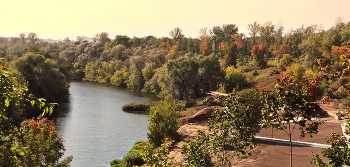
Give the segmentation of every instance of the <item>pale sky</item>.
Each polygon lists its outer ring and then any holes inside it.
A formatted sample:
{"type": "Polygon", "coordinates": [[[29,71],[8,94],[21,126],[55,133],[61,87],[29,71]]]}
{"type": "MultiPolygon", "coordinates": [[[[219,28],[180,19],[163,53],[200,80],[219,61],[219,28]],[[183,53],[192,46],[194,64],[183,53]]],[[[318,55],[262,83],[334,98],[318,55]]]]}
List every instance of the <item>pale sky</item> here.
{"type": "Polygon", "coordinates": [[[343,17],[345,23],[350,22],[350,0],[238,0],[122,0],[1,0],[0,14],[1,18],[0,31],[0,37],[12,37],[19,36],[20,32],[26,34],[33,32],[37,34],[39,38],[48,39],[46,38],[61,39],[68,37],[73,40],[78,36],[94,37],[92,36],[97,33],[106,32],[110,33],[110,38],[114,39],[115,35],[124,35],[141,37],[151,35],[158,37],[169,36],[169,32],[177,27],[181,28],[183,34],[187,37],[198,37],[200,28],[211,28],[214,26],[226,24],[235,24],[239,27],[239,32],[248,34],[247,26],[256,21],[260,24],[270,21],[276,25],[280,23],[285,27],[285,32],[292,28],[294,29],[299,28],[304,24],[306,26],[313,24],[322,25],[324,29],[328,29],[334,25],[335,21],[338,17],[343,17]]]}

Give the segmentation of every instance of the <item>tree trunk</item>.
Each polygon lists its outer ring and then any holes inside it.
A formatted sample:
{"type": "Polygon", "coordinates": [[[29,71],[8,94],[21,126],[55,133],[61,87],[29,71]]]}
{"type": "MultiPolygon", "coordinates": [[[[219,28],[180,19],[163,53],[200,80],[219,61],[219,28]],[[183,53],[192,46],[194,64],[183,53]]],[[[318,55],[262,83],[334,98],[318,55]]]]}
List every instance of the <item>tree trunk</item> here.
{"type": "Polygon", "coordinates": [[[291,134],[289,134],[290,142],[290,167],[292,167],[292,147],[291,134]]]}
{"type": "Polygon", "coordinates": [[[290,142],[290,167],[292,167],[292,144],[291,135],[292,135],[290,132],[289,136],[290,142]]]}

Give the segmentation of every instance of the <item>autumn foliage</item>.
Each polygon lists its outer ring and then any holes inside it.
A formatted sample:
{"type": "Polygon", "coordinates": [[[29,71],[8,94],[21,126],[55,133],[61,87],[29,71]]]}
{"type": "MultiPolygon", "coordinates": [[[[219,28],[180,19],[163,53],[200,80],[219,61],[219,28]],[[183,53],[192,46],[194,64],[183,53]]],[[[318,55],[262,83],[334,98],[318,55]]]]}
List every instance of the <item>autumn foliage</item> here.
{"type": "Polygon", "coordinates": [[[17,163],[17,165],[22,166],[39,166],[43,165],[50,166],[55,166],[58,164],[65,166],[64,164],[68,165],[72,158],[71,156],[66,158],[61,162],[59,162],[60,157],[62,157],[64,153],[65,149],[63,145],[63,138],[60,137],[58,132],[55,128],[55,126],[53,122],[45,118],[38,120],[25,120],[21,125],[20,131],[23,136],[23,142],[18,143],[17,148],[25,154],[23,156],[19,156],[17,163]]]}
{"type": "Polygon", "coordinates": [[[280,45],[280,46],[278,50],[275,50],[276,58],[278,61],[282,58],[284,54],[288,54],[291,55],[291,50],[287,45],[284,44],[280,45]]]}
{"type": "Polygon", "coordinates": [[[331,58],[335,59],[339,59],[342,54],[344,53],[345,50],[346,52],[346,47],[342,46],[340,47],[336,47],[332,49],[331,54],[332,57],[331,58]]]}
{"type": "Polygon", "coordinates": [[[205,37],[203,40],[203,41],[200,47],[200,53],[206,56],[210,55],[212,52],[212,43],[209,37],[205,37]]]}
{"type": "Polygon", "coordinates": [[[267,61],[265,57],[265,54],[267,54],[267,50],[268,52],[266,45],[262,44],[260,45],[254,45],[251,51],[253,57],[255,62],[256,63],[258,67],[262,68],[266,68],[267,66],[267,61]]]}

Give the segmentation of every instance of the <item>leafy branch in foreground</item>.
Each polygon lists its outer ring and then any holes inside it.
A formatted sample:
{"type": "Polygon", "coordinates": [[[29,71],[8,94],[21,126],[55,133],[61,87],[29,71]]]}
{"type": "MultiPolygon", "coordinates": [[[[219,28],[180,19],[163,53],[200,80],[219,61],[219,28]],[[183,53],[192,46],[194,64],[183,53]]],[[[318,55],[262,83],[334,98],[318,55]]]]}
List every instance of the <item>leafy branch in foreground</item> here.
{"type": "Polygon", "coordinates": [[[237,155],[242,157],[246,157],[251,156],[247,148],[253,149],[255,145],[255,138],[254,136],[257,131],[255,125],[259,123],[261,119],[260,114],[260,110],[255,110],[257,106],[253,103],[250,103],[247,98],[236,93],[235,89],[229,96],[225,99],[223,108],[218,108],[213,112],[212,117],[207,124],[210,132],[212,132],[209,136],[212,149],[212,153],[216,156],[217,160],[221,163],[222,166],[231,166],[230,162],[227,155],[227,150],[231,150],[237,155]]]}
{"type": "Polygon", "coordinates": [[[185,142],[181,148],[180,147],[181,154],[185,156],[185,164],[181,164],[180,166],[185,167],[194,167],[198,166],[207,167],[213,167],[214,165],[212,161],[210,156],[211,154],[211,149],[209,136],[205,135],[203,131],[197,130],[197,135],[195,139],[190,139],[190,142],[186,143],[185,142]]]}
{"type": "Polygon", "coordinates": [[[306,133],[312,137],[312,134],[317,134],[318,127],[322,122],[313,121],[310,123],[306,124],[307,121],[311,121],[311,117],[316,113],[319,106],[316,102],[314,97],[313,90],[317,87],[319,83],[317,78],[313,80],[300,82],[300,84],[296,83],[288,74],[288,76],[280,75],[277,79],[274,90],[269,91],[261,88],[261,98],[266,104],[262,112],[263,115],[262,120],[263,126],[268,127],[272,126],[274,128],[285,131],[288,134],[290,142],[290,166],[292,166],[292,142],[291,140],[294,129],[298,125],[301,133],[300,138],[306,137],[306,133]]]}
{"type": "Polygon", "coordinates": [[[343,165],[350,165],[350,154],[349,141],[343,136],[339,137],[339,135],[335,132],[329,137],[327,137],[327,143],[331,143],[332,147],[330,148],[323,148],[321,152],[323,156],[328,158],[329,160],[329,165],[328,165],[322,161],[322,160],[318,154],[313,154],[314,158],[312,163],[311,161],[311,165],[313,163],[320,167],[330,167],[328,166],[335,167],[340,167],[343,165]]]}
{"type": "Polygon", "coordinates": [[[143,153],[142,151],[141,155],[144,161],[148,163],[151,167],[160,167],[158,166],[165,167],[170,167],[170,166],[173,161],[174,157],[168,157],[168,155],[170,152],[169,148],[173,142],[166,139],[164,143],[159,147],[155,149],[153,148],[149,142],[146,142],[146,144],[142,149],[143,153]]]}
{"type": "MultiPolygon", "coordinates": [[[[25,138],[31,136],[42,136],[40,132],[33,134],[33,130],[29,130],[30,133],[26,133],[22,130],[32,127],[26,124],[24,128],[24,121],[20,129],[16,126],[13,120],[12,115],[20,113],[26,106],[36,106],[44,112],[39,117],[39,122],[44,120],[41,118],[46,114],[51,114],[56,103],[46,103],[45,99],[37,98],[33,95],[29,93],[27,87],[18,82],[17,78],[10,76],[4,67],[0,65],[0,137],[0,166],[16,166],[20,164],[21,160],[34,155],[31,153],[27,152],[28,148],[29,141],[32,143],[38,143],[42,142],[41,146],[45,145],[42,143],[51,144],[56,142],[61,143],[63,142],[56,136],[51,139],[45,138],[45,136],[53,136],[53,134],[49,134],[43,135],[42,141],[36,138],[31,140],[29,139],[27,143],[25,138]]],[[[52,151],[56,152],[60,154],[58,151],[54,151],[51,146],[51,149],[46,149],[36,150],[35,154],[36,153],[48,154],[52,151]]],[[[63,144],[58,144],[62,147],[54,147],[63,151],[64,151],[63,144]]],[[[65,166],[69,164],[69,159],[65,164],[60,162],[61,166],[65,166]]],[[[57,163],[58,159],[60,156],[55,156],[57,159],[54,163],[57,163]]],[[[49,124],[50,128],[54,128],[53,124],[49,124]]],[[[56,130],[52,129],[51,131],[56,134],[56,130]]],[[[37,121],[34,121],[33,124],[38,123],[37,121]]],[[[24,162],[24,164],[28,164],[28,162],[24,162]]],[[[45,163],[40,161],[40,164],[45,163]]],[[[4,61],[1,58],[0,61],[4,61]]],[[[39,148],[38,146],[33,148],[39,148]]],[[[49,162],[50,160],[46,161],[49,162]]]]}
{"type": "Polygon", "coordinates": [[[184,144],[181,148],[181,152],[185,157],[185,161],[186,163],[181,166],[204,166],[208,167],[215,166],[211,158],[215,156],[221,167],[222,166],[231,166],[231,162],[229,160],[229,155],[228,151],[232,151],[236,155],[243,158],[250,156],[248,148],[253,149],[255,145],[255,139],[254,135],[260,130],[261,114],[262,103],[258,99],[256,91],[251,89],[247,89],[238,94],[235,90],[225,99],[223,108],[218,108],[213,112],[212,117],[208,122],[209,134],[206,134],[202,131],[198,131],[196,138],[190,140],[190,142],[184,144]]]}

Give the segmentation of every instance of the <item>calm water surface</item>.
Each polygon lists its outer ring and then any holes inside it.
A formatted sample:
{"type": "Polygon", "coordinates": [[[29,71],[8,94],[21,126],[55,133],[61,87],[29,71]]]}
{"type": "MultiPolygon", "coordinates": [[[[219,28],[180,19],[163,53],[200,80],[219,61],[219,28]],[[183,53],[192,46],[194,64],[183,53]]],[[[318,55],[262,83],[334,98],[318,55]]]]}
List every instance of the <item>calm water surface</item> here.
{"type": "Polygon", "coordinates": [[[131,148],[136,141],[147,140],[147,132],[148,116],[144,114],[140,114],[130,113],[122,111],[122,104],[138,101],[143,101],[147,95],[136,92],[132,92],[124,89],[94,83],[84,82],[72,82],[70,88],[70,102],[66,104],[61,104],[59,114],[55,120],[56,127],[65,141],[64,144],[66,149],[65,156],[73,155],[72,167],[105,167],[110,166],[105,162],[109,162],[114,159],[122,159],[131,148]]]}

